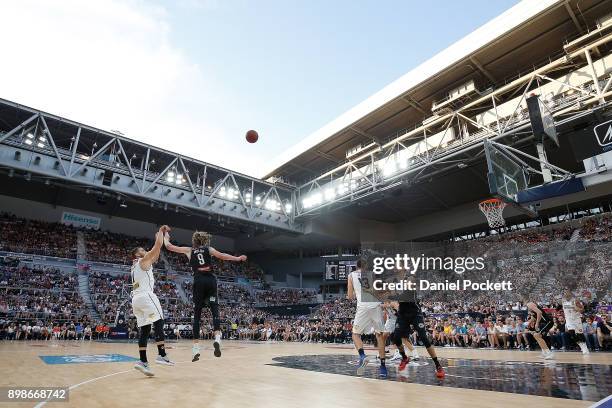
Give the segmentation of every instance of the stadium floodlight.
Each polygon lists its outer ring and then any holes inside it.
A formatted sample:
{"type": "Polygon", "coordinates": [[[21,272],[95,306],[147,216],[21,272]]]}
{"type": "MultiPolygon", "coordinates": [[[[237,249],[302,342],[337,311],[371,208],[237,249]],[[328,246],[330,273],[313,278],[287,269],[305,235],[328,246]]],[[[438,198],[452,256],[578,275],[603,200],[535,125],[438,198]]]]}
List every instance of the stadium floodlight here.
{"type": "Polygon", "coordinates": [[[26,141],[25,139],[25,144],[30,145],[34,144],[33,143],[31,139],[27,139],[26,141]]]}
{"type": "Polygon", "coordinates": [[[290,201],[288,200],[284,200],[284,207],[285,213],[290,214],[292,210],[292,205],[290,201]]]}
{"type": "Polygon", "coordinates": [[[331,201],[335,198],[336,195],[334,189],[330,187],[325,190],[324,195],[326,200],[331,201]]]}
{"type": "Polygon", "coordinates": [[[322,202],[322,194],[319,192],[315,192],[311,197],[311,202],[312,206],[320,205],[322,202]]]}
{"type": "Polygon", "coordinates": [[[26,137],[30,139],[34,139],[34,136],[31,132],[27,134],[26,137]]]}
{"type": "Polygon", "coordinates": [[[250,204],[252,200],[252,192],[250,188],[249,188],[245,190],[244,189],[244,194],[245,202],[248,204],[250,204]]]}
{"type": "Polygon", "coordinates": [[[40,148],[44,148],[45,146],[45,144],[40,142],[36,145],[40,148]]]}
{"type": "Polygon", "coordinates": [[[279,211],[281,210],[281,206],[280,202],[274,199],[270,198],[268,198],[265,203],[264,206],[264,208],[270,211],[279,211]]]}
{"type": "Polygon", "coordinates": [[[397,171],[397,163],[395,159],[395,157],[389,157],[385,159],[384,159],[379,162],[379,167],[382,171],[383,177],[387,177],[390,176],[397,171]]]}
{"type": "Polygon", "coordinates": [[[231,200],[236,200],[238,197],[238,191],[233,188],[229,187],[227,190],[227,198],[231,200]]]}
{"type": "Polygon", "coordinates": [[[222,186],[219,190],[219,195],[221,198],[225,198],[227,195],[226,187],[224,186],[222,186]]]}
{"type": "Polygon", "coordinates": [[[399,167],[401,170],[405,170],[408,168],[409,156],[409,152],[405,149],[397,153],[397,159],[399,167]]]}
{"type": "Polygon", "coordinates": [[[346,181],[345,181],[341,183],[337,190],[338,195],[342,196],[343,195],[347,193],[349,189],[349,183],[346,181]]]}
{"type": "Polygon", "coordinates": [[[258,194],[255,198],[255,204],[256,206],[260,206],[261,202],[261,196],[259,195],[258,194]]]}
{"type": "Polygon", "coordinates": [[[46,143],[46,138],[44,136],[40,136],[39,139],[39,141],[44,143],[45,141],[46,143]]]}

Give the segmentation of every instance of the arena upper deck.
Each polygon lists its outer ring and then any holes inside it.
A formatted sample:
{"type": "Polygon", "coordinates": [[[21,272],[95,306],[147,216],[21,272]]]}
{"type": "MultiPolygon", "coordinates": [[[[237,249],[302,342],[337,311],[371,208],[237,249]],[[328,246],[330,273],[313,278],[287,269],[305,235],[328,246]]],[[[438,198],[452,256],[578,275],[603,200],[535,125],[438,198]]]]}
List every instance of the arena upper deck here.
{"type": "MultiPolygon", "coordinates": [[[[612,3],[604,0],[569,1],[561,0],[546,0],[536,1],[524,0],[425,62],[307,137],[273,161],[264,178],[278,176],[299,184],[313,178],[345,161],[347,151],[354,146],[375,142],[379,143],[391,139],[400,131],[413,126],[432,116],[432,104],[444,100],[447,92],[473,79],[481,90],[499,87],[520,75],[524,74],[564,53],[563,45],[593,29],[600,18],[612,12],[612,3]]],[[[407,39],[407,53],[410,48],[410,39],[407,39]]]]}

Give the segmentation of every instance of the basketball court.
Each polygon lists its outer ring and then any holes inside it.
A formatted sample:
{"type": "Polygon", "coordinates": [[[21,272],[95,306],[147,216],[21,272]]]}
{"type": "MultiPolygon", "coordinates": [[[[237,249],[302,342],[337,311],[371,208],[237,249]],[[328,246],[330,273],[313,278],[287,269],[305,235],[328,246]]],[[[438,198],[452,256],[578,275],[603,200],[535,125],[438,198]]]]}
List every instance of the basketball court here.
{"type": "MultiPolygon", "coordinates": [[[[68,406],[79,407],[132,406],[135,400],[145,406],[193,406],[200,403],[210,407],[234,406],[259,407],[268,405],[301,407],[324,406],[351,407],[357,404],[376,404],[388,407],[404,407],[408,404],[425,407],[450,407],[467,404],[473,407],[485,407],[529,404],[541,407],[588,407],[612,393],[611,359],[609,354],[557,353],[555,361],[545,363],[538,358],[539,352],[531,352],[455,349],[437,349],[447,373],[443,381],[436,378],[430,361],[425,360],[400,375],[391,364],[389,379],[377,379],[377,362],[370,364],[362,376],[356,375],[355,354],[351,344],[325,344],[225,341],[222,358],[213,358],[211,344],[206,341],[200,362],[191,363],[191,345],[189,341],[168,343],[167,349],[177,363],[175,367],[153,366],[156,376],[148,378],[133,369],[137,344],[70,341],[31,342],[4,342],[0,351],[0,364],[8,375],[0,381],[0,387],[19,386],[69,387],[69,401],[65,403],[11,403],[16,407],[68,406]]],[[[372,359],[375,351],[367,350],[372,359]]],[[[420,354],[426,354],[424,349],[419,348],[420,354]]]]}

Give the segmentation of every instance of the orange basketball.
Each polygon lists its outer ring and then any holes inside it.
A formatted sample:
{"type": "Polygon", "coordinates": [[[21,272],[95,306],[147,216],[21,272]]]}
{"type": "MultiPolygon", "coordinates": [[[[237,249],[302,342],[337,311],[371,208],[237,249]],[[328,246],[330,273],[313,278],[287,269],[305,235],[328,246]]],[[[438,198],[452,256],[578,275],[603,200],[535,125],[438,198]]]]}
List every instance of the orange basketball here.
{"type": "Polygon", "coordinates": [[[249,143],[253,143],[257,142],[258,138],[258,133],[254,130],[250,130],[246,132],[246,139],[249,143]]]}

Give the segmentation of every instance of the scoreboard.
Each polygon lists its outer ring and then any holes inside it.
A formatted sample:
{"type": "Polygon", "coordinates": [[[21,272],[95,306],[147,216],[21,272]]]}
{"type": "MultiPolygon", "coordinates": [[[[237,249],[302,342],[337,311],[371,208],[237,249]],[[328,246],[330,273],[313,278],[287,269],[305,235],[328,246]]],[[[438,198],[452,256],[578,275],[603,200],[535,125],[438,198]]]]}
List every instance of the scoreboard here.
{"type": "Polygon", "coordinates": [[[325,272],[325,280],[330,281],[346,281],[349,273],[356,270],[357,266],[356,267],[357,261],[355,260],[334,260],[330,261],[326,261],[325,272]]]}

